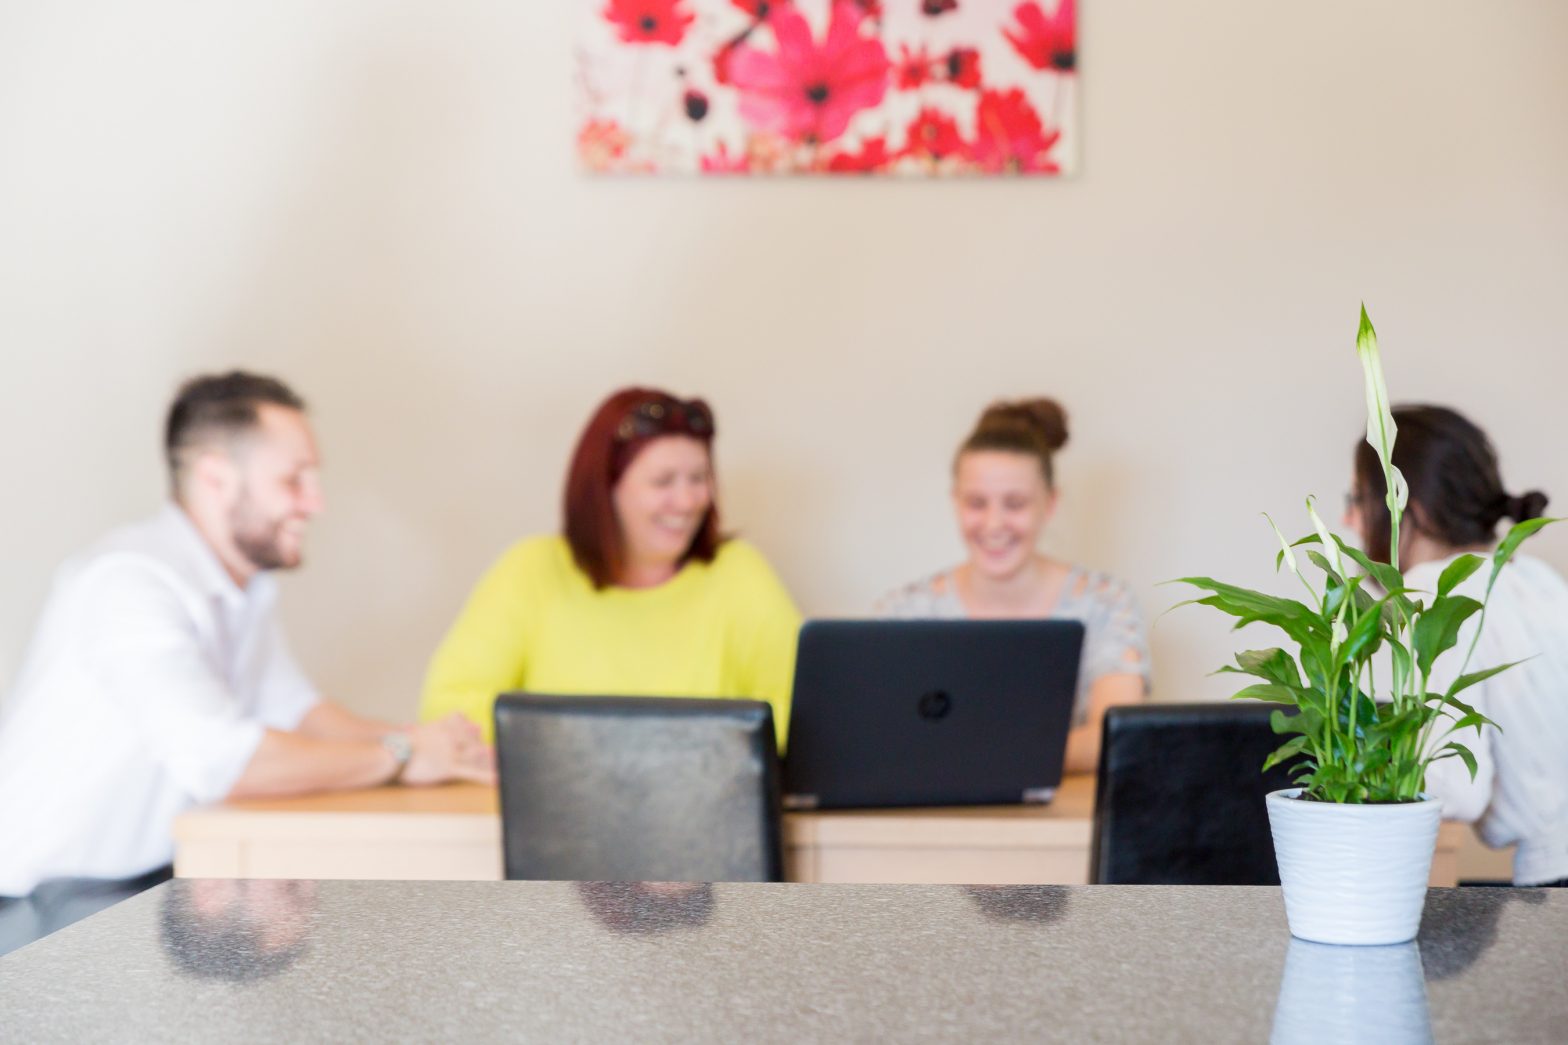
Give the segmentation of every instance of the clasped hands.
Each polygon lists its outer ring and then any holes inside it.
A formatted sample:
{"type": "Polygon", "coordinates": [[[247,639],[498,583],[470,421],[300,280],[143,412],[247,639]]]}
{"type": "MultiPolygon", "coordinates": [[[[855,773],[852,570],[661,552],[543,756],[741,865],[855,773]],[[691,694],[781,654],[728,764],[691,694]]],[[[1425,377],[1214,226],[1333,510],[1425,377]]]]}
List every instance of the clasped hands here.
{"type": "Polygon", "coordinates": [[[401,777],[401,783],[413,786],[422,786],[457,780],[493,785],[496,779],[494,750],[483,741],[479,727],[463,715],[454,713],[440,719],[411,726],[406,731],[412,743],[412,753],[401,777]]]}

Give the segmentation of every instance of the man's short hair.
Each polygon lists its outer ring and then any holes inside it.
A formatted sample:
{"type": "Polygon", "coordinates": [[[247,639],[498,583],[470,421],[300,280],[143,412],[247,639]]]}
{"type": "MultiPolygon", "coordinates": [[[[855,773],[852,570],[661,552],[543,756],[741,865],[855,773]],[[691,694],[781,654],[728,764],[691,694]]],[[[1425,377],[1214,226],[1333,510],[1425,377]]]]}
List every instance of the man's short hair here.
{"type": "Polygon", "coordinates": [[[306,410],[305,402],[284,383],[274,378],[241,371],[233,371],[223,374],[198,376],[188,380],[181,386],[169,411],[165,428],[165,452],[174,491],[178,493],[185,470],[193,456],[192,450],[244,434],[259,424],[259,406],[270,404],[300,411],[306,410]]]}

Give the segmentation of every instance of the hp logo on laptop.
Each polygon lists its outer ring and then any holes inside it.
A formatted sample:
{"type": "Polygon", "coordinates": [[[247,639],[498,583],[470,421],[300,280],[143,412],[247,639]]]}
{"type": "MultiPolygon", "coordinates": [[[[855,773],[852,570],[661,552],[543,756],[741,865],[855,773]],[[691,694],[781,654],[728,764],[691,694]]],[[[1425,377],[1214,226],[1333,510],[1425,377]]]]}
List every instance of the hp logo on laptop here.
{"type": "Polygon", "coordinates": [[[917,702],[917,709],[920,717],[932,722],[940,720],[948,715],[952,706],[952,699],[946,691],[937,690],[924,693],[917,702]]]}

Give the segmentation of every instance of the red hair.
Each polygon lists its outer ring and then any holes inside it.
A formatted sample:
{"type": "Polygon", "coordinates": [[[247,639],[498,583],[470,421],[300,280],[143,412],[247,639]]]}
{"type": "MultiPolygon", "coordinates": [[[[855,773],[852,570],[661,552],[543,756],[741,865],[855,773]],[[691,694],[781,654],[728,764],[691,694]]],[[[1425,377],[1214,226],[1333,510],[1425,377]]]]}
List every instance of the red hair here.
{"type": "MultiPolygon", "coordinates": [[[[701,442],[712,458],[712,424],[697,432],[680,422],[688,414],[679,408],[668,413],[672,423],[660,431],[626,437],[617,434],[626,419],[644,403],[655,402],[681,406],[681,401],[661,390],[633,386],[617,391],[603,401],[585,426],[574,451],[565,486],[563,531],[576,563],[597,590],[616,583],[625,568],[626,548],[613,502],[613,489],[636,456],[653,440],[668,435],[683,435],[701,442]]],[[[683,566],[692,559],[711,563],[722,541],[715,495],[691,543],[677,564],[683,566]]],[[[705,412],[706,405],[693,400],[705,412]]]]}

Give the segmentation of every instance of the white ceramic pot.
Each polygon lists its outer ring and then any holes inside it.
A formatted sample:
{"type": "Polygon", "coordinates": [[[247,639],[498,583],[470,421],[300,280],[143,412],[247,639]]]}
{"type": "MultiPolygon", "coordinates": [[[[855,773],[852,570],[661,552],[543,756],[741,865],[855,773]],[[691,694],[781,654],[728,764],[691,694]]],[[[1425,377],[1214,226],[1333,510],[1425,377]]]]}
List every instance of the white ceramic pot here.
{"type": "Polygon", "coordinates": [[[1409,803],[1381,804],[1344,804],[1298,800],[1299,788],[1270,792],[1266,801],[1290,930],[1298,938],[1321,943],[1383,945],[1408,942],[1418,933],[1441,816],[1441,801],[1431,798],[1409,803]]]}

